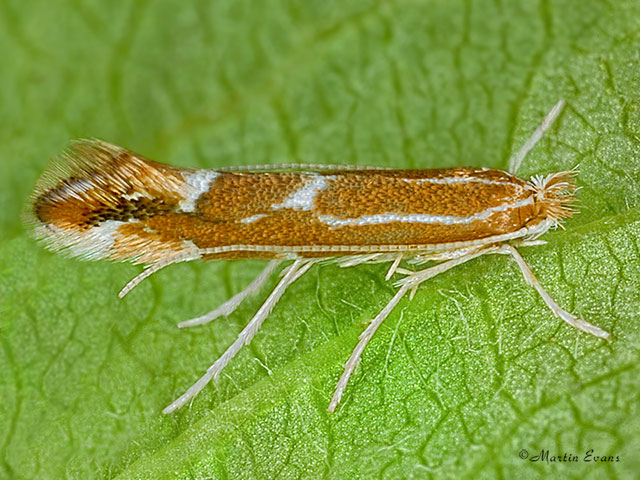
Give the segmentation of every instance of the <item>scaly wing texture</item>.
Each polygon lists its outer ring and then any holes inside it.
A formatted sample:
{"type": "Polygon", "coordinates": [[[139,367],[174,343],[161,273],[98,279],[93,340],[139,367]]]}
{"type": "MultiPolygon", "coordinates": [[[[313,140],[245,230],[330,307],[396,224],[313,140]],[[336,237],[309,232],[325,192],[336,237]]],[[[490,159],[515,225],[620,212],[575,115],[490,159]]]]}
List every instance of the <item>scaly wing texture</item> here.
{"type": "Polygon", "coordinates": [[[84,140],[73,143],[60,157],[55,159],[36,184],[24,216],[34,235],[50,249],[68,256],[89,260],[106,259],[139,263],[171,262],[180,259],[200,259],[199,248],[169,231],[155,230],[149,227],[148,220],[156,216],[162,216],[178,210],[194,191],[194,186],[187,181],[190,170],[175,168],[148,160],[123,148],[98,140],[84,140]]]}
{"type": "Polygon", "coordinates": [[[640,259],[640,194],[638,65],[640,7],[636,1],[496,1],[312,2],[307,1],[231,2],[54,2],[0,1],[1,102],[0,132],[0,478],[49,479],[303,478],[307,479],[392,478],[634,478],[638,471],[640,259]],[[483,257],[422,285],[412,302],[403,300],[372,339],[336,415],[325,413],[337,380],[365,325],[395,294],[384,278],[389,265],[316,266],[289,289],[253,341],[194,403],[169,418],[159,411],[232,343],[278,279],[228,317],[190,331],[177,330],[176,322],[207,312],[247,286],[264,267],[263,262],[185,264],[166,269],[122,302],[115,292],[140,269],[125,264],[75,262],[47,252],[24,233],[19,213],[50,154],[61,150],[70,138],[101,137],[172,165],[207,168],[229,165],[293,162],[377,164],[397,168],[484,166],[502,169],[559,97],[567,100],[565,111],[517,172],[523,178],[579,167],[579,214],[564,223],[567,230],[547,233],[548,245],[521,251],[538,277],[560,305],[613,333],[608,346],[555,320],[507,257],[483,257]],[[620,462],[536,463],[518,457],[544,448],[559,453],[619,455],[620,462]]]}

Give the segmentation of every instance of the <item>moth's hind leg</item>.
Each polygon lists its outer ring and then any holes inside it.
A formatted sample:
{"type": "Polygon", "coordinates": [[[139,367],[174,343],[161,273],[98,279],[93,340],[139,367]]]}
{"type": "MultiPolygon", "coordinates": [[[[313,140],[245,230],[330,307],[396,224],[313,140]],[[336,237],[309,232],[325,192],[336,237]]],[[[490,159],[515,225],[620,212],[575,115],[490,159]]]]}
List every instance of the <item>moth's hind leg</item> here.
{"type": "Polygon", "coordinates": [[[258,292],[270,276],[282,262],[284,260],[271,260],[259,275],[243,290],[232,297],[220,306],[208,313],[199,317],[184,321],[178,324],[178,328],[182,328],[205,324],[221,316],[228,316],[240,305],[245,298],[258,292]]]}
{"type": "Polygon", "coordinates": [[[524,259],[516,248],[510,244],[506,244],[501,246],[499,253],[510,255],[519,267],[527,283],[537,291],[549,309],[559,318],[573,327],[590,334],[607,340],[610,338],[610,334],[596,326],[577,317],[561,308],[541,285],[524,259]]]}
{"type": "Polygon", "coordinates": [[[131,280],[122,288],[118,294],[119,298],[123,298],[134,288],[138,285],[144,280],[152,275],[158,271],[174,263],[177,263],[182,260],[172,260],[170,261],[159,262],[152,264],[148,265],[141,273],[137,275],[131,280]]]}
{"type": "Polygon", "coordinates": [[[288,287],[292,284],[310,268],[317,260],[298,259],[294,261],[293,264],[285,269],[282,278],[257,312],[241,332],[231,346],[209,367],[204,375],[199,379],[182,395],[171,404],[164,409],[163,413],[168,414],[185,405],[188,401],[194,397],[213,379],[218,376],[221,371],[235,356],[243,347],[251,341],[272,309],[284,293],[288,287]]]}
{"type": "Polygon", "coordinates": [[[379,327],[408,291],[415,291],[420,284],[435,276],[467,261],[483,255],[496,252],[497,247],[490,246],[483,249],[479,249],[453,259],[445,261],[437,265],[415,272],[397,268],[394,270],[407,276],[396,283],[400,288],[389,302],[371,322],[360,336],[359,341],[345,365],[344,370],[337,384],[332,398],[328,408],[328,412],[334,412],[339,403],[351,376],[358,364],[365,348],[379,327]]]}

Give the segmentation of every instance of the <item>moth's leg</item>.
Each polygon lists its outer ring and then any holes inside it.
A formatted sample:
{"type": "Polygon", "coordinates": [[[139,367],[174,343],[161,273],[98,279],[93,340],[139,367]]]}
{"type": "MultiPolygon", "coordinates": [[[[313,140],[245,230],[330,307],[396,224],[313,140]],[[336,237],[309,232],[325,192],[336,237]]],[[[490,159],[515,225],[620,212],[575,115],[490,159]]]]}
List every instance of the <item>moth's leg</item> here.
{"type": "Polygon", "coordinates": [[[328,412],[334,412],[341,399],[350,377],[358,365],[361,356],[366,346],[375,333],[378,328],[408,291],[417,288],[420,284],[429,279],[467,261],[482,255],[496,252],[496,247],[490,246],[482,250],[476,251],[466,256],[453,259],[423,270],[415,272],[410,272],[408,276],[394,284],[401,286],[390,301],[371,322],[368,327],[364,330],[360,336],[359,341],[345,365],[344,370],[337,384],[332,398],[328,408],[328,412]]]}
{"type": "Polygon", "coordinates": [[[410,298],[412,300],[420,284],[436,275],[477,257],[488,254],[495,253],[499,247],[491,245],[470,249],[465,255],[453,255],[450,259],[432,267],[419,271],[413,272],[403,269],[397,269],[398,273],[408,275],[394,284],[401,287],[406,284],[410,284],[410,298]]]}
{"type": "Polygon", "coordinates": [[[399,265],[402,260],[404,255],[402,254],[398,254],[397,256],[390,267],[385,277],[385,280],[388,281],[393,275],[396,271],[399,265]]]}
{"type": "Polygon", "coordinates": [[[375,263],[383,261],[387,258],[387,254],[376,253],[372,254],[364,254],[341,257],[339,257],[334,260],[340,267],[345,268],[351,267],[357,265],[364,263],[375,263]]]}
{"type": "Polygon", "coordinates": [[[535,240],[517,240],[510,242],[514,245],[519,247],[523,247],[538,246],[545,245],[549,242],[542,240],[537,239],[535,240]]]}
{"type": "Polygon", "coordinates": [[[359,341],[345,365],[344,370],[337,384],[332,398],[328,408],[328,412],[334,412],[341,399],[343,393],[348,383],[350,376],[356,368],[359,362],[362,353],[371,338],[379,326],[386,318],[399,302],[409,289],[409,286],[404,286],[399,289],[391,300],[373,320],[360,336],[359,341]]]}
{"type": "Polygon", "coordinates": [[[285,270],[285,274],[264,303],[242,331],[232,345],[208,368],[206,373],[181,396],[163,410],[163,414],[168,414],[185,405],[188,401],[194,397],[214,378],[218,375],[223,368],[229,363],[245,344],[250,342],[272,309],[288,287],[307,271],[317,260],[300,259],[295,261],[292,265],[285,270]]]}
{"type": "Polygon", "coordinates": [[[509,163],[509,172],[515,175],[521,163],[528,153],[537,143],[551,126],[560,114],[565,104],[565,100],[560,100],[551,110],[543,120],[540,126],[535,130],[531,136],[525,143],[518,152],[511,157],[509,163]]]}
{"type": "Polygon", "coordinates": [[[221,316],[228,316],[236,309],[247,296],[254,294],[263,286],[266,281],[283,260],[271,260],[259,275],[243,290],[232,297],[227,301],[212,311],[202,316],[181,322],[177,327],[182,328],[205,324],[221,316]]]}
{"type": "Polygon", "coordinates": [[[609,333],[590,323],[580,319],[561,308],[541,285],[526,262],[517,249],[513,245],[505,244],[500,247],[499,253],[510,255],[520,268],[527,283],[537,291],[551,311],[558,317],[573,327],[600,338],[608,340],[611,337],[609,333]]]}
{"type": "MultiPolygon", "coordinates": [[[[429,262],[434,261],[438,262],[455,259],[455,258],[464,257],[477,251],[486,249],[487,245],[481,245],[479,246],[465,247],[452,250],[432,253],[418,254],[408,260],[408,263],[419,265],[429,262]]],[[[398,269],[398,273],[400,273],[400,269],[398,269]]]]}
{"type": "Polygon", "coordinates": [[[127,283],[121,290],[118,294],[119,298],[123,298],[127,294],[144,280],[153,274],[167,266],[177,262],[173,260],[171,261],[159,262],[152,264],[148,266],[139,274],[127,283]]]}

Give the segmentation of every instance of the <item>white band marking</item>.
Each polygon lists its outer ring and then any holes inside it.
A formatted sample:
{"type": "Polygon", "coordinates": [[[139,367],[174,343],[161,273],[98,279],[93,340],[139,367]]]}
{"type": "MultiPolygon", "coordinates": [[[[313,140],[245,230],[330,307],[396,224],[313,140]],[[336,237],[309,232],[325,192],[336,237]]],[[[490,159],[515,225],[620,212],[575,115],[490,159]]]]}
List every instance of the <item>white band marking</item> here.
{"type": "Polygon", "coordinates": [[[210,190],[211,184],[220,174],[219,172],[212,170],[203,170],[205,169],[187,173],[181,173],[185,182],[179,192],[184,196],[184,200],[180,201],[179,205],[182,212],[195,212],[196,203],[199,197],[210,190]]]}
{"type": "Polygon", "coordinates": [[[486,178],[472,177],[443,177],[439,178],[404,178],[403,180],[408,183],[414,183],[420,185],[427,183],[428,184],[436,184],[443,185],[456,184],[479,183],[489,185],[501,185],[514,187],[519,185],[507,180],[494,180],[486,178]]]}
{"type": "Polygon", "coordinates": [[[513,232],[473,240],[449,242],[437,244],[397,244],[375,245],[260,245],[241,244],[227,245],[200,249],[201,256],[243,251],[250,252],[266,252],[278,254],[305,253],[326,253],[326,257],[331,257],[338,253],[370,253],[393,252],[417,252],[421,253],[444,252],[462,248],[475,247],[494,243],[498,243],[520,238],[531,239],[537,238],[556,225],[557,221],[546,219],[535,225],[522,228],[513,232]]]}
{"type": "Polygon", "coordinates": [[[313,210],[314,202],[315,197],[319,191],[327,190],[328,186],[327,180],[332,180],[336,177],[316,174],[312,174],[307,177],[307,180],[303,186],[291,194],[281,203],[272,205],[271,208],[275,210],[286,208],[290,208],[294,210],[313,210]]]}
{"type": "Polygon", "coordinates": [[[252,216],[244,218],[238,221],[241,223],[246,223],[244,224],[252,223],[258,220],[267,216],[266,214],[257,214],[252,216]]]}
{"type": "Polygon", "coordinates": [[[365,215],[360,217],[340,219],[332,215],[321,215],[317,217],[319,221],[333,227],[374,225],[379,224],[384,224],[397,222],[408,223],[441,224],[445,225],[460,224],[467,224],[479,220],[487,220],[493,213],[505,211],[514,208],[518,208],[533,203],[533,196],[530,196],[525,199],[512,203],[507,203],[494,207],[490,207],[481,212],[468,216],[463,217],[450,215],[408,214],[389,213],[370,215],[365,215]]]}

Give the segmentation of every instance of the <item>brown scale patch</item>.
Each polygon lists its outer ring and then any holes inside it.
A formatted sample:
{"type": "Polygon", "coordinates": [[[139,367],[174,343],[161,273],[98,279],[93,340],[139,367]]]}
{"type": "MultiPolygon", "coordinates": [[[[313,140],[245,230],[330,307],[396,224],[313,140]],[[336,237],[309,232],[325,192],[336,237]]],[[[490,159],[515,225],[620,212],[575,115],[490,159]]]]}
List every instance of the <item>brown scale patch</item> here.
{"type": "Polygon", "coordinates": [[[304,186],[308,180],[308,174],[292,172],[284,173],[223,173],[214,180],[209,191],[200,196],[197,202],[197,212],[202,219],[212,222],[227,222],[238,221],[259,214],[267,214],[273,211],[272,205],[281,203],[293,193],[304,186]]]}
{"type": "MultiPolygon", "coordinates": [[[[494,213],[488,220],[480,220],[465,224],[442,225],[398,222],[357,226],[333,227],[318,220],[317,215],[327,214],[349,218],[380,213],[422,213],[444,215],[472,215],[492,206],[524,198],[532,193],[525,188],[525,182],[504,172],[488,170],[453,169],[436,171],[408,171],[372,172],[326,173],[337,177],[336,181],[330,181],[328,190],[318,192],[316,199],[319,204],[315,210],[301,211],[285,208],[274,210],[271,205],[280,203],[307,182],[304,174],[224,174],[216,179],[210,191],[200,197],[196,214],[173,213],[149,218],[145,222],[146,227],[155,232],[161,232],[169,238],[189,239],[201,249],[240,244],[284,246],[321,245],[393,245],[434,244],[458,241],[469,241],[515,231],[524,226],[520,209],[516,208],[494,213]],[[414,185],[404,182],[402,178],[422,178],[426,175],[472,175],[504,181],[507,185],[468,184],[414,185]],[[266,214],[265,218],[245,224],[238,221],[257,214],[266,214]]],[[[272,257],[273,253],[232,252],[206,257],[211,258],[272,257]]],[[[302,253],[301,256],[318,256],[318,253],[302,253]]]]}
{"type": "Polygon", "coordinates": [[[531,193],[526,190],[526,182],[505,172],[487,169],[457,169],[370,172],[366,171],[337,176],[329,189],[319,192],[316,198],[317,211],[319,215],[332,215],[339,218],[356,218],[361,216],[385,213],[469,216],[482,211],[487,208],[511,201],[524,199],[531,193]],[[418,183],[419,179],[441,179],[446,177],[467,178],[476,178],[502,182],[498,184],[489,184],[477,182],[442,184],[424,182],[418,183]]]}
{"type": "Polygon", "coordinates": [[[182,197],[177,191],[184,182],[181,170],[148,160],[125,149],[96,140],[76,143],[42,175],[32,195],[32,212],[34,221],[79,230],[86,230],[106,220],[118,220],[143,219],[153,215],[159,215],[176,208],[182,197]],[[128,199],[134,192],[142,193],[143,197],[128,199]]]}
{"type": "Polygon", "coordinates": [[[288,218],[281,215],[275,215],[261,221],[259,226],[251,224],[247,226],[232,224],[218,225],[214,228],[205,224],[192,224],[184,232],[188,231],[195,244],[202,248],[208,248],[226,245],[242,244],[287,246],[288,245],[392,245],[415,244],[434,244],[458,241],[469,241],[518,230],[516,211],[515,216],[501,214],[490,221],[476,221],[469,224],[442,225],[395,223],[346,227],[333,229],[301,212],[288,218]]]}
{"type": "Polygon", "coordinates": [[[116,204],[100,206],[89,213],[86,217],[85,224],[92,226],[97,226],[104,221],[111,220],[126,222],[133,219],[138,220],[144,220],[153,216],[162,215],[173,211],[177,206],[175,201],[170,203],[162,199],[157,198],[153,199],[143,197],[141,198],[121,201],[116,204]]]}
{"type": "Polygon", "coordinates": [[[118,227],[118,234],[115,238],[110,257],[111,259],[134,258],[138,257],[140,263],[151,263],[160,260],[164,260],[175,255],[184,250],[184,245],[181,239],[166,231],[154,231],[149,228],[149,225],[144,222],[137,222],[124,224],[118,227]]]}
{"type": "MultiPolygon", "coordinates": [[[[153,234],[155,238],[168,240],[178,238],[189,240],[202,249],[239,244],[284,246],[321,245],[394,245],[433,244],[458,241],[469,241],[514,231],[520,228],[518,213],[515,209],[512,213],[501,212],[491,217],[489,221],[476,221],[469,224],[441,225],[397,223],[350,227],[333,229],[318,221],[308,212],[277,212],[253,224],[240,224],[233,222],[213,223],[185,214],[172,214],[150,218],[143,225],[153,232],[163,232],[153,234]]],[[[211,255],[206,258],[230,258],[253,257],[271,258],[273,253],[255,253],[232,252],[218,255],[211,255]]],[[[301,253],[300,256],[319,256],[312,253],[301,253]]],[[[331,256],[347,255],[337,253],[331,256]]]]}
{"type": "Polygon", "coordinates": [[[36,201],[33,207],[33,211],[37,220],[44,224],[53,224],[59,227],[83,230],[90,228],[90,225],[86,223],[86,219],[91,215],[91,206],[84,201],[74,198],[70,198],[63,201],[59,201],[47,195],[41,195],[36,201]]]}

